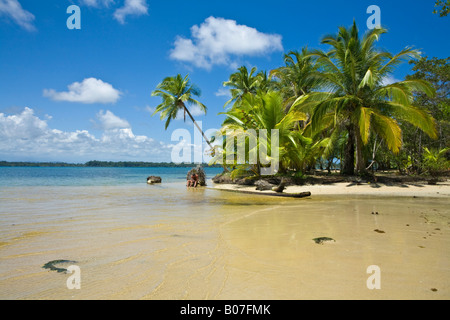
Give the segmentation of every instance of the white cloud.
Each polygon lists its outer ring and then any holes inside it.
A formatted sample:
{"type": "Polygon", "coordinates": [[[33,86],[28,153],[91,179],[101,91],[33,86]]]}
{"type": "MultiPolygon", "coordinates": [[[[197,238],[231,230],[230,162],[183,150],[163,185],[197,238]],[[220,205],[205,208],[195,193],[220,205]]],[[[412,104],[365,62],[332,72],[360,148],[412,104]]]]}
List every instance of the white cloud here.
{"type": "Polygon", "coordinates": [[[80,4],[92,7],[94,7],[98,8],[102,6],[108,7],[111,3],[114,3],[114,0],[80,0],[80,4]]]}
{"type": "Polygon", "coordinates": [[[400,80],[399,80],[392,76],[388,76],[386,77],[382,80],[381,85],[385,86],[398,82],[402,81],[400,80]]]}
{"type": "Polygon", "coordinates": [[[148,6],[146,2],[146,0],[125,0],[124,6],[116,10],[114,14],[114,18],[120,23],[124,25],[126,16],[133,15],[144,15],[148,14],[148,6]]]}
{"type": "Polygon", "coordinates": [[[29,108],[25,108],[20,115],[16,115],[6,116],[2,113],[0,113],[0,136],[6,139],[11,138],[22,139],[26,140],[35,138],[44,135],[48,129],[47,122],[36,117],[33,110],[29,108]]]}
{"type": "Polygon", "coordinates": [[[93,78],[86,78],[81,83],[75,82],[68,86],[69,91],[65,92],[57,92],[53,89],[44,89],[43,95],[57,101],[77,102],[86,104],[101,103],[105,104],[110,103],[115,103],[120,98],[121,92],[116,89],[110,84],[106,83],[101,80],[93,78]]]}
{"type": "Polygon", "coordinates": [[[231,98],[231,94],[229,89],[223,88],[219,88],[217,92],[215,92],[215,96],[220,97],[224,97],[231,98]]]}
{"type": "Polygon", "coordinates": [[[130,124],[126,120],[122,119],[115,115],[110,111],[108,109],[105,113],[102,109],[97,115],[98,120],[100,121],[101,127],[104,130],[122,129],[126,128],[130,128],[130,124]]]}
{"type": "Polygon", "coordinates": [[[0,0],[0,17],[5,16],[13,20],[17,24],[23,28],[28,31],[35,31],[36,29],[33,23],[36,17],[31,13],[23,9],[21,5],[18,0],[0,0]]]}
{"type": "Polygon", "coordinates": [[[68,132],[50,128],[46,120],[41,119],[35,115],[32,109],[26,107],[22,112],[12,115],[6,115],[0,112],[0,159],[35,159],[39,161],[52,161],[81,162],[95,159],[116,161],[120,160],[143,161],[170,161],[170,155],[173,146],[162,143],[146,136],[138,136],[134,134],[127,121],[119,118],[109,111],[98,113],[98,118],[105,126],[101,137],[97,138],[86,130],[79,130],[68,132]]]}
{"type": "Polygon", "coordinates": [[[233,64],[233,57],[247,55],[252,56],[266,54],[275,51],[283,51],[282,36],[275,34],[267,34],[260,32],[256,29],[243,25],[239,25],[233,20],[229,20],[222,18],[208,17],[200,26],[194,25],[191,29],[192,39],[188,39],[178,36],[175,41],[174,48],[170,53],[170,57],[175,60],[191,63],[198,67],[209,69],[214,65],[228,65],[233,64]]]}

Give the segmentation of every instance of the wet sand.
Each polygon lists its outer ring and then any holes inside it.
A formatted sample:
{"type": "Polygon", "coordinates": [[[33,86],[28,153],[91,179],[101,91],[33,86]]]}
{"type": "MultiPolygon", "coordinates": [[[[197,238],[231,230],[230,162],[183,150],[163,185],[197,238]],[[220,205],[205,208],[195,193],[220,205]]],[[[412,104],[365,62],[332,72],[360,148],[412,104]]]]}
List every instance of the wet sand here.
{"type": "Polygon", "coordinates": [[[440,188],[438,196],[428,197],[415,198],[409,194],[398,198],[391,192],[389,197],[381,196],[318,195],[309,187],[314,196],[304,199],[278,198],[221,191],[213,188],[188,190],[181,183],[167,186],[64,188],[6,188],[0,190],[0,235],[0,299],[192,299],[248,300],[274,299],[450,299],[450,213],[447,187],[440,188]],[[81,290],[69,290],[66,285],[68,274],[42,269],[45,263],[57,259],[73,260],[81,271],[81,290]],[[366,283],[368,278],[367,267],[378,265],[381,271],[381,290],[368,290],[366,283]],[[317,244],[312,240],[319,237],[330,237],[336,241],[317,244]]]}

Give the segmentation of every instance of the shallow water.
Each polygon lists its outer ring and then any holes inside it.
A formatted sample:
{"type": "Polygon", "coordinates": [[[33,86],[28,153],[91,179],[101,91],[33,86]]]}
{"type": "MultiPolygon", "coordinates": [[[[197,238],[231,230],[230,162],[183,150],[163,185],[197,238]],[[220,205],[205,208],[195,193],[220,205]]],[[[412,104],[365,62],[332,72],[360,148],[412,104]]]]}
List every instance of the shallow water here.
{"type": "Polygon", "coordinates": [[[447,199],[317,197],[296,199],[246,195],[204,188],[187,190],[182,180],[158,185],[135,184],[101,186],[20,186],[0,188],[0,299],[417,299],[450,299],[450,215],[447,199]],[[41,267],[52,260],[74,260],[81,271],[81,290],[69,290],[66,285],[69,274],[46,270],[41,267]],[[368,278],[367,267],[376,264],[381,268],[381,290],[368,290],[366,283],[368,278]],[[318,245],[311,239],[329,236],[337,241],[318,245]]]}

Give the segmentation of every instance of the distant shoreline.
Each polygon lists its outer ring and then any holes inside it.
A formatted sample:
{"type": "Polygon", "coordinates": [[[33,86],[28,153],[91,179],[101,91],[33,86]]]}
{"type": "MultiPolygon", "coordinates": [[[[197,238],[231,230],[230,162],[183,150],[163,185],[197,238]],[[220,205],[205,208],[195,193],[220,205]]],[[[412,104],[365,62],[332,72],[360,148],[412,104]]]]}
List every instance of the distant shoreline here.
{"type": "MultiPolygon", "coordinates": [[[[0,167],[111,167],[134,168],[164,167],[170,168],[175,167],[186,168],[190,168],[195,167],[200,164],[190,163],[181,163],[181,164],[162,162],[141,162],[121,161],[117,162],[107,161],[89,161],[85,163],[81,163],[51,162],[16,162],[0,161],[0,167]]],[[[211,165],[203,163],[199,165],[209,168],[221,168],[221,165],[211,165]]]]}

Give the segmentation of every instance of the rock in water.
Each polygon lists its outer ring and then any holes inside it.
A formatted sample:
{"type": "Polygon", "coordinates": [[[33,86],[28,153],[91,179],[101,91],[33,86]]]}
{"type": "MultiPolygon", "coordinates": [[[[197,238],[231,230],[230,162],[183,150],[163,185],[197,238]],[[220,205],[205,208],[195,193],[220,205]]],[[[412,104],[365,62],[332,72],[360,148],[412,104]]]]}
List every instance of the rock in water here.
{"type": "Polygon", "coordinates": [[[147,183],[149,184],[162,183],[162,181],[161,177],[153,176],[149,176],[147,179],[147,183]]]}
{"type": "Polygon", "coordinates": [[[190,180],[192,175],[195,174],[199,175],[198,176],[198,186],[206,186],[206,174],[203,168],[200,165],[195,168],[191,169],[187,174],[187,180],[190,180]]]}

